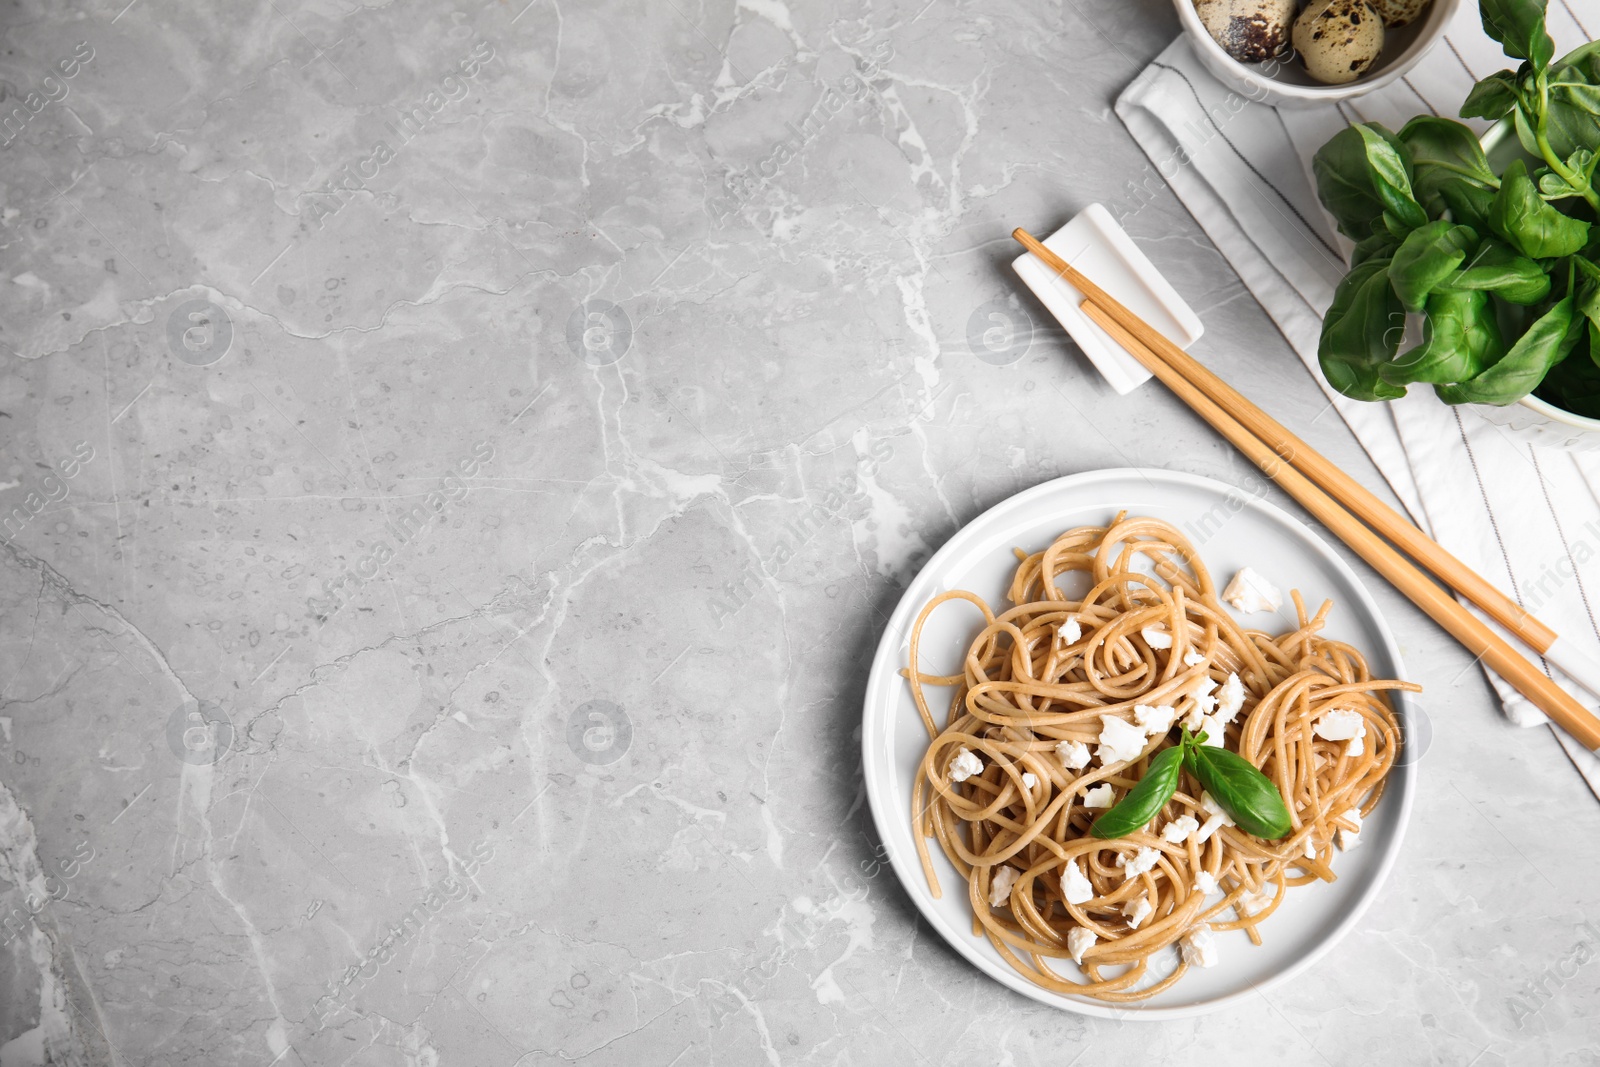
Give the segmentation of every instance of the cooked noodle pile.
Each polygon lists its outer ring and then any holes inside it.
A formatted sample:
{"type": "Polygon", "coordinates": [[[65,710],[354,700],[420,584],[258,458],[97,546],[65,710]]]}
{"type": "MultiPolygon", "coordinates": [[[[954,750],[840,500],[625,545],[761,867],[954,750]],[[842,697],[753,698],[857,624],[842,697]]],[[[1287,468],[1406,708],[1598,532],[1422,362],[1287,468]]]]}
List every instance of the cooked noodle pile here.
{"type": "Polygon", "coordinates": [[[1331,601],[1309,617],[1297,592],[1298,628],[1278,636],[1241,628],[1221,605],[1213,581],[1186,538],[1166,522],[1118,515],[1110,527],[1080,527],[1064,533],[1046,550],[1020,559],[1002,614],[968,591],[945,592],[923,608],[912,632],[907,677],[930,738],[913,794],[914,831],[922,864],[935,897],[942,894],[925,841],[935,837],[966,883],[975,926],[1020,973],[1044,988],[1116,1002],[1144,999],[1173,986],[1193,964],[1210,965],[1217,951],[1209,932],[1242,928],[1259,945],[1258,925],[1282,904],[1286,887],[1333,879],[1334,848],[1357,844],[1361,819],[1378,803],[1400,747],[1399,724],[1382,691],[1418,688],[1410,683],[1373,679],[1358,650],[1320,635],[1331,601]],[[1104,840],[1088,835],[1093,819],[1141,780],[1151,757],[1177,743],[1182,725],[1216,736],[1273,780],[1287,805],[1293,829],[1279,841],[1263,841],[1239,828],[1186,770],[1171,800],[1148,825],[1121,838],[1104,840]],[[919,672],[919,639],[930,613],[954,600],[981,611],[985,625],[967,649],[961,674],[938,676],[919,672]],[[929,710],[925,685],[956,688],[942,730],[929,710]],[[1091,587],[1080,601],[1065,594],[1057,581],[1091,587]]]}

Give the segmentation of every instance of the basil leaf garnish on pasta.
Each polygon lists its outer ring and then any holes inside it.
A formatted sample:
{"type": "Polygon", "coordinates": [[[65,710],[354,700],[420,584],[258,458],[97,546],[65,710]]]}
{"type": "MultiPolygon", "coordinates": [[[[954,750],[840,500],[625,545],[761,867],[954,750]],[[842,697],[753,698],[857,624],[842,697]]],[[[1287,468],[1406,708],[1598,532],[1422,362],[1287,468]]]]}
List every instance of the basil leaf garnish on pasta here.
{"type": "Polygon", "coordinates": [[[1257,837],[1272,840],[1285,836],[1293,826],[1282,797],[1273,781],[1240,755],[1228,749],[1203,745],[1198,740],[1188,745],[1184,762],[1192,774],[1240,828],[1257,837]]]}
{"type": "Polygon", "coordinates": [[[1103,839],[1118,838],[1138,830],[1152,820],[1168,802],[1176,791],[1182,771],[1182,746],[1174,746],[1160,752],[1151,760],[1144,776],[1119,802],[1096,819],[1090,831],[1093,836],[1103,839]]]}

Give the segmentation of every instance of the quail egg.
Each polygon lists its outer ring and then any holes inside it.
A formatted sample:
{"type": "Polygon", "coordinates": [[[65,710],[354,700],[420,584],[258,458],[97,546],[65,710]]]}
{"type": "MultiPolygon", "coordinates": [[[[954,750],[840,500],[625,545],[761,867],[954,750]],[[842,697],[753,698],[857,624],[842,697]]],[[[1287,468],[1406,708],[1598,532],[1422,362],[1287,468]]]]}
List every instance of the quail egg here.
{"type": "Polygon", "coordinates": [[[1196,12],[1211,37],[1233,58],[1242,62],[1260,62],[1282,54],[1286,49],[1298,0],[1195,0],[1196,12]]]}
{"type": "Polygon", "coordinates": [[[1404,26],[1415,20],[1430,4],[1432,0],[1368,0],[1368,2],[1377,12],[1387,27],[1404,26]]]}
{"type": "Polygon", "coordinates": [[[1324,84],[1341,84],[1353,81],[1368,72],[1382,51],[1384,38],[1384,21],[1366,0],[1312,0],[1295,22],[1292,37],[1294,47],[1301,56],[1311,77],[1324,84]]]}

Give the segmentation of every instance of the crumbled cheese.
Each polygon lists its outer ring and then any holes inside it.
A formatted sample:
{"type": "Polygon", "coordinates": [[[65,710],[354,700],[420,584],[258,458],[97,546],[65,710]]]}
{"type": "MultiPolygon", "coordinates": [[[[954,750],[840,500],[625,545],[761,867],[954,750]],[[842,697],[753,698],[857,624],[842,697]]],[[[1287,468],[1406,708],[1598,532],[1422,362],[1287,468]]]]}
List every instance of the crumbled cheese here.
{"type": "Polygon", "coordinates": [[[1343,851],[1351,850],[1360,844],[1360,831],[1362,824],[1362,817],[1359,808],[1351,808],[1342,813],[1341,818],[1354,824],[1355,829],[1351,830],[1341,829],[1337,830],[1337,839],[1339,848],[1343,851]]]}
{"type": "Polygon", "coordinates": [[[1185,666],[1192,667],[1197,666],[1205,662],[1205,656],[1195,650],[1191,649],[1184,654],[1182,662],[1185,666]]]}
{"type": "Polygon", "coordinates": [[[1012,889],[1018,878],[1020,872],[1009,866],[1000,866],[995,870],[989,892],[989,902],[992,907],[1000,907],[1007,903],[1012,889]]]}
{"type": "Polygon", "coordinates": [[[1084,807],[1092,809],[1109,808],[1113,805],[1115,797],[1115,788],[1108,783],[1103,783],[1087,790],[1084,796],[1084,807]]]}
{"type": "Polygon", "coordinates": [[[1153,869],[1159,861],[1160,853],[1152,848],[1145,846],[1140,848],[1138,852],[1124,867],[1124,881],[1128,881],[1153,869]]]}
{"type": "Polygon", "coordinates": [[[1084,875],[1079,861],[1073,860],[1067,865],[1062,881],[1062,890],[1065,901],[1070,904],[1083,904],[1094,897],[1093,885],[1084,875]]]}
{"type": "Polygon", "coordinates": [[[1087,766],[1091,759],[1091,754],[1087,745],[1078,741],[1059,741],[1055,747],[1055,753],[1065,768],[1069,770],[1078,770],[1087,766]]]}
{"type": "Polygon", "coordinates": [[[1198,730],[1204,717],[1213,713],[1218,702],[1212,694],[1218,684],[1206,673],[1202,673],[1193,685],[1187,695],[1192,698],[1193,703],[1184,720],[1184,724],[1192,733],[1198,730]]]}
{"type": "Polygon", "coordinates": [[[1076,618],[1068,617],[1060,626],[1057,632],[1060,640],[1066,645],[1070,645],[1079,641],[1082,635],[1080,624],[1076,618]]]}
{"type": "Polygon", "coordinates": [[[1241,681],[1236,673],[1230,673],[1226,682],[1222,685],[1218,699],[1217,717],[1224,723],[1230,723],[1242,708],[1245,696],[1245,691],[1241,681]]]}
{"type": "Polygon", "coordinates": [[[1193,816],[1184,815],[1167,824],[1163,831],[1162,836],[1165,841],[1176,844],[1185,841],[1189,836],[1197,831],[1199,823],[1193,816]]]}
{"type": "Polygon", "coordinates": [[[950,763],[949,774],[951,782],[956,783],[963,782],[970,777],[982,773],[983,769],[983,764],[979,757],[964,746],[959,748],[956,758],[950,763]]]}
{"type": "Polygon", "coordinates": [[[1281,591],[1255,570],[1247,566],[1237,572],[1223,591],[1222,599],[1241,612],[1246,614],[1258,612],[1279,610],[1284,602],[1281,591]]]}
{"type": "Polygon", "coordinates": [[[1210,896],[1219,892],[1219,887],[1216,878],[1208,871],[1202,870],[1196,875],[1195,891],[1203,896],[1210,896]]]}
{"type": "Polygon", "coordinates": [[[1125,903],[1122,908],[1122,912],[1127,919],[1130,927],[1136,930],[1150,915],[1154,910],[1148,899],[1148,895],[1142,895],[1136,900],[1125,903]]]}
{"type": "Polygon", "coordinates": [[[1364,744],[1364,734],[1351,739],[1348,743],[1346,750],[1348,756],[1354,758],[1364,754],[1365,749],[1364,744]]]}
{"type": "Polygon", "coordinates": [[[1267,909],[1276,899],[1276,895],[1269,885],[1264,885],[1260,890],[1248,892],[1242,895],[1236,903],[1236,909],[1242,917],[1252,916],[1267,909]]]}
{"type": "Polygon", "coordinates": [[[1183,959],[1191,965],[1202,967],[1210,967],[1216,964],[1218,955],[1215,939],[1208,924],[1200,924],[1184,935],[1180,942],[1183,959]]]}
{"type": "Polygon", "coordinates": [[[1208,792],[1202,792],[1201,801],[1202,808],[1209,813],[1206,821],[1200,828],[1195,837],[1195,841],[1199,844],[1204,844],[1221,827],[1235,825],[1234,821],[1217,803],[1208,792]]]}
{"type": "Polygon", "coordinates": [[[1116,715],[1101,715],[1100,719],[1102,724],[1096,756],[1106,765],[1137,759],[1142,754],[1147,742],[1144,731],[1116,715]]]}
{"type": "Polygon", "coordinates": [[[1167,705],[1152,706],[1148,705],[1137,705],[1134,710],[1135,720],[1148,736],[1165,734],[1169,731],[1176,716],[1176,709],[1167,705]]]}
{"type": "Polygon", "coordinates": [[[1037,787],[1039,781],[1036,775],[1030,772],[1025,772],[1021,777],[1022,783],[1025,789],[1031,792],[1037,787]]]}
{"type": "Polygon", "coordinates": [[[1075,963],[1082,964],[1085,952],[1095,944],[1098,938],[1092,931],[1082,927],[1076,927],[1068,933],[1067,942],[1069,954],[1075,963]]]}
{"type": "Polygon", "coordinates": [[[1316,859],[1318,856],[1318,851],[1314,837],[1308,834],[1304,847],[1304,857],[1307,859],[1316,859]]]}
{"type": "Polygon", "coordinates": [[[1173,642],[1172,634],[1157,626],[1148,626],[1141,629],[1141,635],[1149,646],[1153,649],[1171,649],[1173,642]]]}
{"type": "Polygon", "coordinates": [[[1203,744],[1209,747],[1223,747],[1225,736],[1225,724],[1219,715],[1206,715],[1201,718],[1200,728],[1206,739],[1203,744]]]}
{"type": "Polygon", "coordinates": [[[1348,740],[1365,735],[1365,720],[1359,712],[1348,710],[1330,710],[1319,717],[1314,727],[1315,736],[1328,740],[1348,740]]]}

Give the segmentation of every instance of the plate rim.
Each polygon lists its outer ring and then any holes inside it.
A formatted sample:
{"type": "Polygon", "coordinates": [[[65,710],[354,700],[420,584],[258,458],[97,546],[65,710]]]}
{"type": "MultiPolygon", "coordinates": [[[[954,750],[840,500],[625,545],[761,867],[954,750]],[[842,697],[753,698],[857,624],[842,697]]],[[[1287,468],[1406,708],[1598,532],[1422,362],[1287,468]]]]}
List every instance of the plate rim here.
{"type": "MultiPolygon", "coordinates": [[[[880,843],[899,882],[921,916],[946,943],[984,975],[1037,1002],[1066,1011],[1093,1017],[1154,1022],[1193,1017],[1225,1009],[1299,976],[1329,953],[1361,920],[1392,874],[1410,819],[1417,789],[1418,765],[1414,762],[1397,766],[1399,781],[1385,788],[1385,798],[1394,797],[1398,807],[1394,833],[1383,845],[1378,865],[1365,888],[1324,937],[1298,959],[1260,981],[1231,993],[1183,1005],[1145,1007],[1141,1001],[1119,1004],[1048,991],[1032,983],[1009,966],[981,955],[973,945],[989,942],[950,936],[936,910],[915,854],[905,855],[885,828],[892,815],[879,809],[892,800],[889,784],[879,778],[873,759],[874,723],[885,716],[874,713],[875,694],[898,678],[898,633],[923,605],[919,585],[927,574],[931,583],[938,564],[963,550],[962,535],[984,522],[1040,497],[1048,497],[1100,482],[1133,477],[1211,492],[1221,499],[1237,498],[1264,517],[1298,531],[1351,586],[1361,604],[1374,621],[1383,649],[1401,679],[1408,674],[1393,630],[1363,580],[1337,551],[1315,530],[1279,506],[1219,479],[1163,468],[1129,466],[1084,471],[1053,478],[1006,497],[965,522],[928,559],[909,582],[881,631],[864,694],[860,751],[867,804],[880,843]]],[[[1418,713],[1413,694],[1399,689],[1391,694],[1404,723],[1418,713]]]]}

